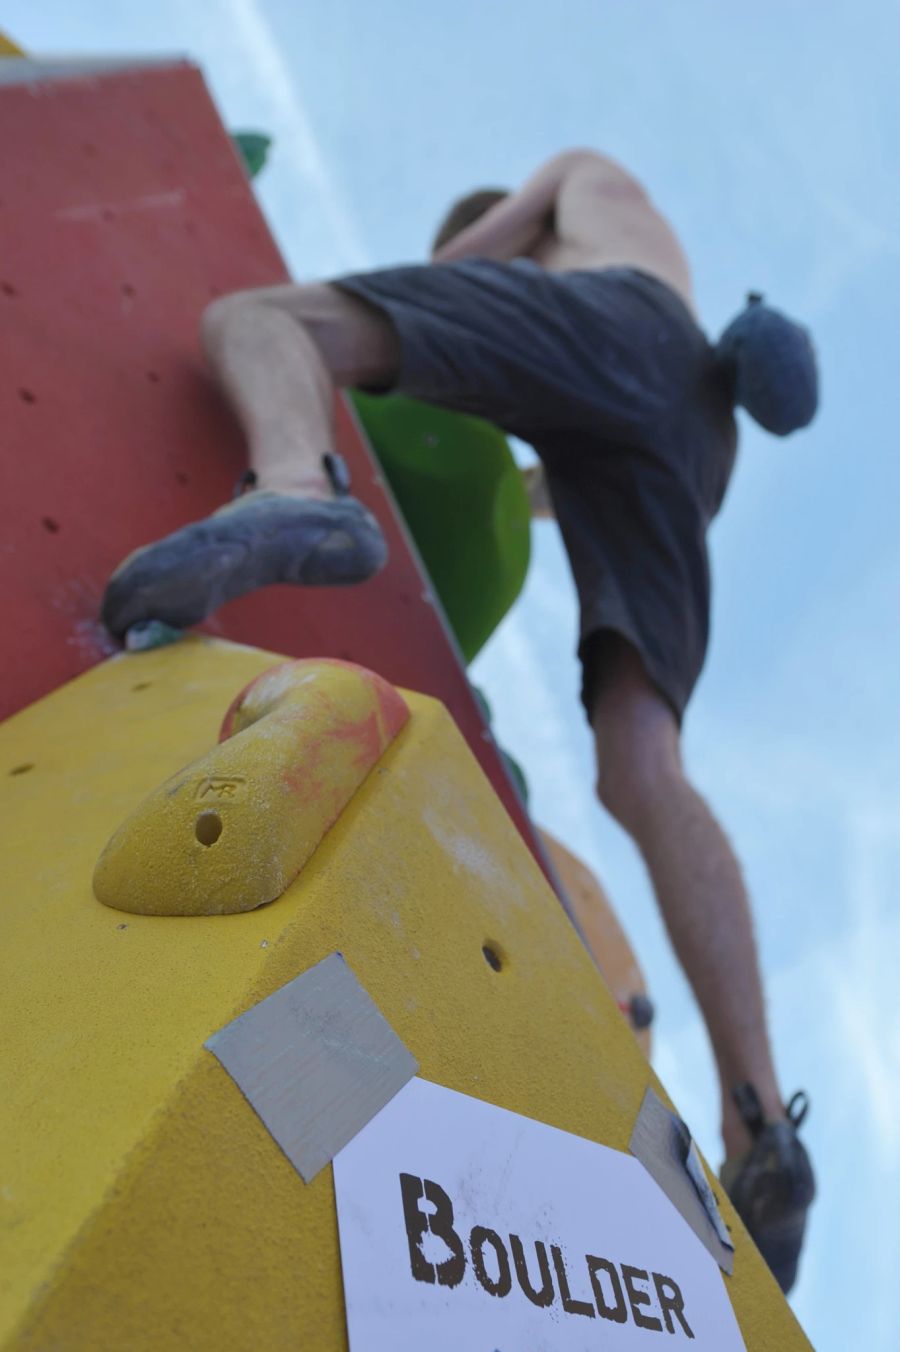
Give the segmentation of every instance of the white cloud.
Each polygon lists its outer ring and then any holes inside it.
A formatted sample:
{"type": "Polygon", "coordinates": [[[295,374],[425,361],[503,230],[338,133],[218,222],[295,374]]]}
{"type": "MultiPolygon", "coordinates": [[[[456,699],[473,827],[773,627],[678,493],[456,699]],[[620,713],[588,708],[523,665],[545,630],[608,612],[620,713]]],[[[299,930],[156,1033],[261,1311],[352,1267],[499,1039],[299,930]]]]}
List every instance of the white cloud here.
{"type": "Polygon", "coordinates": [[[303,179],[307,209],[312,209],[323,219],[343,268],[352,269],[370,267],[369,254],[343,201],[334,175],[325,162],[315,135],[311,119],[300,94],[296,78],[275,41],[271,28],[257,0],[223,0],[223,28],[231,32],[258,83],[257,95],[269,118],[268,132],[274,136],[279,160],[279,172],[282,177],[289,172],[303,179]]]}

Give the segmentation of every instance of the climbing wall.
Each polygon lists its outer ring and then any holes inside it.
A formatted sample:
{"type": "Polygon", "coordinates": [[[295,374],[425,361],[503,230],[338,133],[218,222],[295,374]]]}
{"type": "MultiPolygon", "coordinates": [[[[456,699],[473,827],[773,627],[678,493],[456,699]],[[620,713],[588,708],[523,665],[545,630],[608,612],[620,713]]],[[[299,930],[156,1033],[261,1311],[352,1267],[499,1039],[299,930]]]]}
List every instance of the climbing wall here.
{"type": "MultiPolygon", "coordinates": [[[[198,71],[187,63],[33,81],[23,61],[23,81],[0,87],[0,417],[4,435],[0,490],[4,585],[0,611],[7,643],[0,697],[0,719],[95,664],[114,649],[96,618],[109,571],[133,548],[203,515],[228,499],[245,462],[240,433],[204,369],[198,344],[198,320],[210,299],[232,291],[286,280],[285,267],[198,71]]],[[[208,632],[296,656],[330,655],[361,662],[402,685],[439,697],[460,727],[502,801],[539,859],[544,857],[469,689],[442,615],[407,534],[342,400],[337,411],[339,448],[350,463],[355,491],[384,525],[392,557],[383,574],[358,588],[319,591],[274,587],[223,608],[205,628],[208,632]]]]}
{"type": "MultiPolygon", "coordinates": [[[[299,1139],[326,1148],[317,1168],[301,1173],[208,1045],[222,1029],[339,953],[428,1083],[532,1120],[612,1150],[619,1167],[640,1172],[628,1144],[647,1089],[663,1092],[591,960],[448,715],[437,701],[400,691],[411,716],[346,803],[347,742],[369,744],[355,703],[347,727],[317,739],[314,763],[285,778],[267,739],[242,734],[220,748],[228,763],[205,761],[235,695],[278,660],[270,653],[192,638],[173,647],[105,662],[0,726],[0,812],[5,825],[3,941],[0,945],[0,1141],[0,1347],[5,1352],[182,1352],[245,1352],[250,1349],[346,1352],[349,1301],[351,1352],[446,1346],[438,1286],[419,1287],[435,1311],[417,1333],[401,1303],[392,1335],[354,1340],[352,1290],[343,1283],[334,1191],[343,1151],[328,1165],[329,1144],[366,1073],[380,1076],[394,1056],[351,1027],[351,1072],[339,1101],[322,1094],[313,1057],[295,1051],[304,1027],[293,1021],[256,1044],[256,1059],[273,1046],[278,1097],[315,1122],[299,1139]],[[332,788],[341,791],[338,817],[281,897],[241,914],[207,914],[207,903],[235,884],[235,856],[289,806],[298,832],[305,833],[332,788]],[[134,888],[125,869],[101,906],[90,882],[107,841],[139,803],[165,782],[159,817],[133,821],[132,842],[148,863],[134,888]],[[180,871],[187,862],[203,872],[205,884],[193,903],[180,871]],[[220,831],[205,832],[213,803],[220,831]]],[[[723,1275],[686,1221],[666,1272],[683,1283],[690,1252],[750,1352],[803,1352],[809,1345],[731,1207],[715,1186],[735,1246],[732,1276],[723,1275]]],[[[489,1337],[490,1320],[530,1304],[502,1302],[463,1283],[449,1301],[472,1299],[479,1336],[453,1347],[652,1350],[658,1347],[735,1348],[734,1338],[701,1338],[702,1305],[684,1288],[697,1339],[586,1317],[584,1276],[536,1317],[538,1338],[489,1337]],[[580,1340],[564,1336],[573,1323],[587,1330],[580,1340]]],[[[477,1135],[466,1188],[483,1220],[509,1199],[508,1160],[496,1172],[480,1167],[484,1137],[477,1135]]],[[[635,1231],[620,1257],[642,1269],[653,1265],[654,1226],[637,1210],[635,1231]]],[[[335,1010],[313,1019],[327,1062],[348,1032],[335,1010]]],[[[550,1156],[530,1176],[534,1226],[562,1199],[539,1191],[550,1156]]],[[[621,1202],[603,1192],[589,1204],[588,1227],[621,1202]]],[[[575,1207],[592,1182],[578,1175],[564,1189],[575,1207]]],[[[409,1257],[400,1251],[397,1274],[412,1289],[409,1257]]],[[[260,900],[250,862],[244,901],[260,900]]],[[[689,1182],[681,1200],[699,1205],[689,1182]]]]}
{"type": "MultiPolygon", "coordinates": [[[[533,1129],[567,1133],[570,1149],[604,1149],[662,1213],[679,1242],[673,1263],[691,1252],[727,1342],[704,1337],[697,1347],[799,1352],[808,1345],[726,1199],[715,1189],[735,1250],[724,1262],[709,1206],[676,1160],[666,1197],[655,1186],[654,1162],[628,1154],[650,1090],[659,1095],[664,1165],[671,1124],[660,1087],[590,957],[522,840],[539,850],[481,720],[416,557],[346,409],[338,407],[339,439],[360,496],[387,525],[392,565],[366,587],[330,593],[274,589],[225,608],[204,637],[141,655],[114,655],[95,618],[107,574],[125,553],[225,500],[244,462],[238,433],[204,371],[197,345],[197,319],[212,296],[284,278],[283,266],[197,71],[184,65],[34,82],[25,77],[0,89],[0,416],[6,439],[2,475],[4,677],[0,715],[0,814],[6,826],[0,967],[0,1154],[0,1345],[6,1350],[311,1348],[368,1352],[376,1346],[354,1307],[346,1263],[351,1246],[337,1176],[380,1117],[377,1104],[348,1131],[347,1114],[366,1074],[379,1084],[392,1066],[399,1078],[378,1102],[393,1111],[406,1090],[466,1097],[480,1114],[518,1114],[533,1129]],[[227,1061],[222,1037],[275,1001],[318,990],[309,1021],[328,1091],[340,1038],[315,982],[323,963],[349,968],[368,1014],[342,1035],[351,1072],[339,1095],[317,1099],[315,1066],[297,1053],[303,1028],[292,1015],[250,1057],[278,1053],[263,1079],[307,1119],[300,1152],[320,1151],[315,1169],[294,1158],[227,1061]],[[245,742],[246,728],[206,760],[227,708],[230,731],[249,706],[234,699],[277,655],[352,658],[400,687],[373,712],[353,701],[325,731],[320,703],[304,713],[297,762],[272,757],[290,729],[245,742]],[[153,790],[161,835],[122,821],[153,790]],[[104,850],[113,832],[139,853],[104,850]],[[294,862],[269,886],[285,852],[294,862]],[[376,1050],[361,1034],[378,1026],[376,1050]]],[[[557,1346],[558,1319],[591,1321],[609,1347],[657,1346],[647,1293],[632,1294],[630,1324],[572,1294],[558,1266],[545,1335],[557,1346]]],[[[385,1347],[448,1346],[446,1327],[430,1303],[425,1340],[389,1313],[385,1347]]],[[[527,1345],[484,1333],[498,1294],[481,1277],[458,1295],[474,1302],[485,1347],[527,1345]]],[[[659,1239],[639,1208],[619,1207],[639,1256],[659,1239]]],[[[477,1167],[463,1179],[478,1206],[498,1199],[477,1167]]],[[[407,1289],[418,1281],[413,1241],[397,1272],[407,1289]]],[[[577,1180],[570,1201],[583,1207],[588,1183],[577,1180]]],[[[533,1316],[522,1285],[518,1312],[533,1316]]],[[[698,1297],[691,1319],[710,1314],[698,1297]]]]}

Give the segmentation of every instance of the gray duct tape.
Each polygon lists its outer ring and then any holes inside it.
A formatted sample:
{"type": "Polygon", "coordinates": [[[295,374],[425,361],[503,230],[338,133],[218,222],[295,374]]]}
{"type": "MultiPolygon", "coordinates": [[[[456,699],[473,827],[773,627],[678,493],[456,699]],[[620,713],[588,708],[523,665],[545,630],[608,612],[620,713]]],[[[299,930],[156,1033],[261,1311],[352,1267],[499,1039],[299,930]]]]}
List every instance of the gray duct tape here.
{"type": "Polygon", "coordinates": [[[686,1123],[669,1111],[653,1090],[648,1087],[632,1133],[628,1149],[641,1161],[724,1271],[731,1275],[734,1265],[734,1247],[686,1123]]]}
{"type": "Polygon", "coordinates": [[[223,1066],[304,1180],[309,1182],[418,1071],[417,1063],[337,952],[299,976],[210,1037],[205,1044],[223,1066]]]}

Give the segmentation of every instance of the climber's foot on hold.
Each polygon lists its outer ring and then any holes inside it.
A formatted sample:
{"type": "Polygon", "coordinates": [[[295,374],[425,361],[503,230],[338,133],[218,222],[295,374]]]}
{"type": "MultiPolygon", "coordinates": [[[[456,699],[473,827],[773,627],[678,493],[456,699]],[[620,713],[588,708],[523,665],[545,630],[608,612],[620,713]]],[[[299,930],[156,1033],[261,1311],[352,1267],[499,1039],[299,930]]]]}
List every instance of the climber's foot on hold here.
{"type": "Polygon", "coordinates": [[[199,623],[225,603],[269,584],[280,583],[314,586],[345,585],[362,582],[377,573],[387,561],[387,547],[377,520],[345,488],[334,498],[303,497],[263,489],[246,493],[211,515],[131,554],[115,571],[107,586],[101,609],[103,624],[119,639],[135,624],[155,620],[179,629],[199,623]]]}

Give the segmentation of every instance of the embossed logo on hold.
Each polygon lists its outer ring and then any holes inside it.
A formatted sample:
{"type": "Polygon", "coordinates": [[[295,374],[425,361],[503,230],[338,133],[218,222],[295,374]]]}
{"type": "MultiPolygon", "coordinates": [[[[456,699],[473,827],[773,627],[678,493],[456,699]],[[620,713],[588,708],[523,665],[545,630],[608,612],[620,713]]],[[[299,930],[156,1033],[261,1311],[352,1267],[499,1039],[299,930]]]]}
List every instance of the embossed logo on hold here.
{"type": "Polygon", "coordinates": [[[217,776],[205,778],[200,782],[195,796],[197,800],[228,801],[237,801],[243,796],[245,789],[245,782],[244,778],[217,776]]]}

